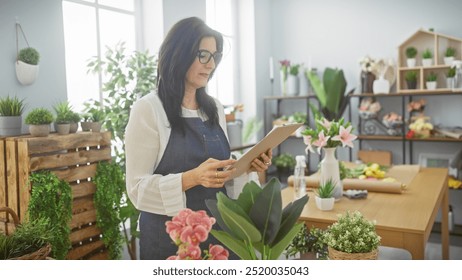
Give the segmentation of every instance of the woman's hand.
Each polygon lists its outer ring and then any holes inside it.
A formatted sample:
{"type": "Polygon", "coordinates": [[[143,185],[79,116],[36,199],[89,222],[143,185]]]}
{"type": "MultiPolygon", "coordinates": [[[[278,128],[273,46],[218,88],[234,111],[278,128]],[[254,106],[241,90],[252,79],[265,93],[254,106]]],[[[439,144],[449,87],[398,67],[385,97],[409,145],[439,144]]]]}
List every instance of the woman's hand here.
{"type": "Polygon", "coordinates": [[[204,162],[194,169],[184,172],[182,177],[183,189],[185,191],[188,189],[198,185],[201,185],[208,188],[219,188],[223,187],[224,183],[229,180],[232,174],[235,170],[235,168],[231,168],[224,171],[223,169],[235,163],[237,161],[233,159],[225,160],[220,160],[209,158],[204,162]]]}
{"type": "Polygon", "coordinates": [[[255,172],[253,171],[259,172],[263,172],[267,170],[271,164],[272,162],[272,149],[269,149],[266,153],[262,153],[260,156],[260,157],[254,159],[251,164],[251,167],[248,172],[255,172]]]}

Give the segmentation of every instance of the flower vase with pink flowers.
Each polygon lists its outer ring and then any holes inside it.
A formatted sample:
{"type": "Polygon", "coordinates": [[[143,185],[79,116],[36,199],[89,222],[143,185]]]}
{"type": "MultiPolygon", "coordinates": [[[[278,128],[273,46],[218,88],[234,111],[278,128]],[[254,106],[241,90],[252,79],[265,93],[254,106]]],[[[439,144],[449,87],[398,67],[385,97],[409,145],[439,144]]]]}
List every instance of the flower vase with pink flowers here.
{"type": "Polygon", "coordinates": [[[212,228],[216,221],[214,217],[209,217],[205,210],[194,211],[188,208],[186,208],[179,212],[179,214],[173,217],[171,221],[166,221],[166,230],[172,240],[178,247],[177,254],[169,257],[168,260],[227,260],[229,256],[229,252],[221,245],[214,245],[210,244],[208,250],[204,250],[204,255],[203,257],[199,244],[206,241],[212,228]]]}
{"type": "Polygon", "coordinates": [[[343,196],[343,189],[342,182],[340,179],[339,163],[335,156],[336,147],[340,146],[354,148],[353,141],[358,137],[350,132],[354,129],[348,121],[346,124],[343,118],[338,121],[330,121],[325,118],[316,117],[316,129],[308,128],[301,133],[304,135],[304,143],[307,145],[306,152],[310,151],[315,152],[313,148],[317,148],[317,153],[321,154],[321,149],[324,150],[325,155],[320,165],[320,185],[324,185],[329,181],[335,182],[334,197],[338,200],[343,196]]]}

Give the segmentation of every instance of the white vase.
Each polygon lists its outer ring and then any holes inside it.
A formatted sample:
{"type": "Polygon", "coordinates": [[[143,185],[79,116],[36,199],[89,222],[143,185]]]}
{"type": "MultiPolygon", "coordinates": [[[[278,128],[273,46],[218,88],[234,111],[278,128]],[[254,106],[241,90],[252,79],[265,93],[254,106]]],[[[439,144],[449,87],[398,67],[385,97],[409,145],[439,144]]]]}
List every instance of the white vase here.
{"type": "Polygon", "coordinates": [[[452,57],[444,57],[444,64],[447,65],[452,65],[453,61],[454,61],[454,57],[450,56],[452,57]]]}
{"type": "Polygon", "coordinates": [[[381,93],[388,94],[390,90],[390,88],[389,81],[385,79],[384,78],[382,75],[381,77],[373,82],[373,93],[376,94],[381,93]]]}
{"type": "Polygon", "coordinates": [[[317,208],[323,211],[329,211],[333,209],[334,207],[335,202],[335,198],[334,197],[328,198],[320,198],[319,196],[315,196],[315,201],[317,208]]]}
{"type": "Polygon", "coordinates": [[[281,92],[282,96],[286,96],[287,94],[287,80],[289,75],[288,74],[286,75],[283,70],[280,70],[280,80],[281,92]]]}
{"type": "Polygon", "coordinates": [[[287,95],[291,96],[295,96],[298,95],[299,91],[299,78],[298,76],[289,74],[287,80],[287,95]]]}
{"type": "Polygon", "coordinates": [[[437,82],[435,81],[429,81],[431,82],[426,82],[426,87],[428,90],[432,90],[436,89],[437,85],[437,82]]]}
{"type": "Polygon", "coordinates": [[[414,58],[408,58],[407,61],[407,66],[410,67],[415,67],[416,65],[416,59],[414,58]]]}
{"type": "Polygon", "coordinates": [[[39,71],[39,67],[38,65],[34,65],[28,64],[18,60],[15,64],[17,78],[19,82],[23,85],[30,85],[35,82],[38,76],[39,71]]]}
{"type": "Polygon", "coordinates": [[[336,148],[323,148],[324,152],[324,157],[320,164],[321,173],[320,176],[320,184],[323,185],[328,181],[331,180],[335,183],[335,186],[333,196],[335,200],[339,200],[343,194],[343,185],[340,179],[339,163],[335,156],[336,148]]]}
{"type": "Polygon", "coordinates": [[[425,58],[427,59],[422,59],[422,66],[426,67],[431,66],[432,66],[432,58],[425,58]]]}

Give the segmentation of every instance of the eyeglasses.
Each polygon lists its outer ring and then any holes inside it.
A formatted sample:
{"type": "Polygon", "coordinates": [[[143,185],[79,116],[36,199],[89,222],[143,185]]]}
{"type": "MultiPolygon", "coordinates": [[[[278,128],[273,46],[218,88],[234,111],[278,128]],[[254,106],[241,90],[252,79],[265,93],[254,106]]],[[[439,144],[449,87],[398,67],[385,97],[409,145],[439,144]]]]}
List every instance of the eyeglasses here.
{"type": "Polygon", "coordinates": [[[197,53],[197,57],[199,58],[199,62],[202,64],[207,64],[211,60],[212,56],[216,65],[219,64],[222,58],[223,54],[220,52],[215,52],[213,55],[210,51],[206,50],[199,50],[197,53]]]}

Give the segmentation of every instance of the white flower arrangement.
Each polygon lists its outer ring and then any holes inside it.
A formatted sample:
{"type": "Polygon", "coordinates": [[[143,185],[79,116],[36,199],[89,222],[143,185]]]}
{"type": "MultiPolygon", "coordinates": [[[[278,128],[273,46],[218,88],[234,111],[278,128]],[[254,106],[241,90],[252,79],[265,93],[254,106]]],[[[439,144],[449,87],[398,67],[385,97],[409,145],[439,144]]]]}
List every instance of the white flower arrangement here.
{"type": "Polygon", "coordinates": [[[373,72],[374,66],[375,68],[375,63],[376,63],[374,59],[373,59],[368,55],[359,60],[360,68],[361,66],[361,71],[366,72],[373,72]]]}
{"type": "Polygon", "coordinates": [[[381,237],[377,235],[374,223],[365,219],[359,211],[349,212],[348,210],[344,215],[340,215],[338,221],[328,227],[326,234],[324,236],[324,240],[328,246],[338,251],[349,253],[367,253],[377,249],[380,244],[381,237]]]}

